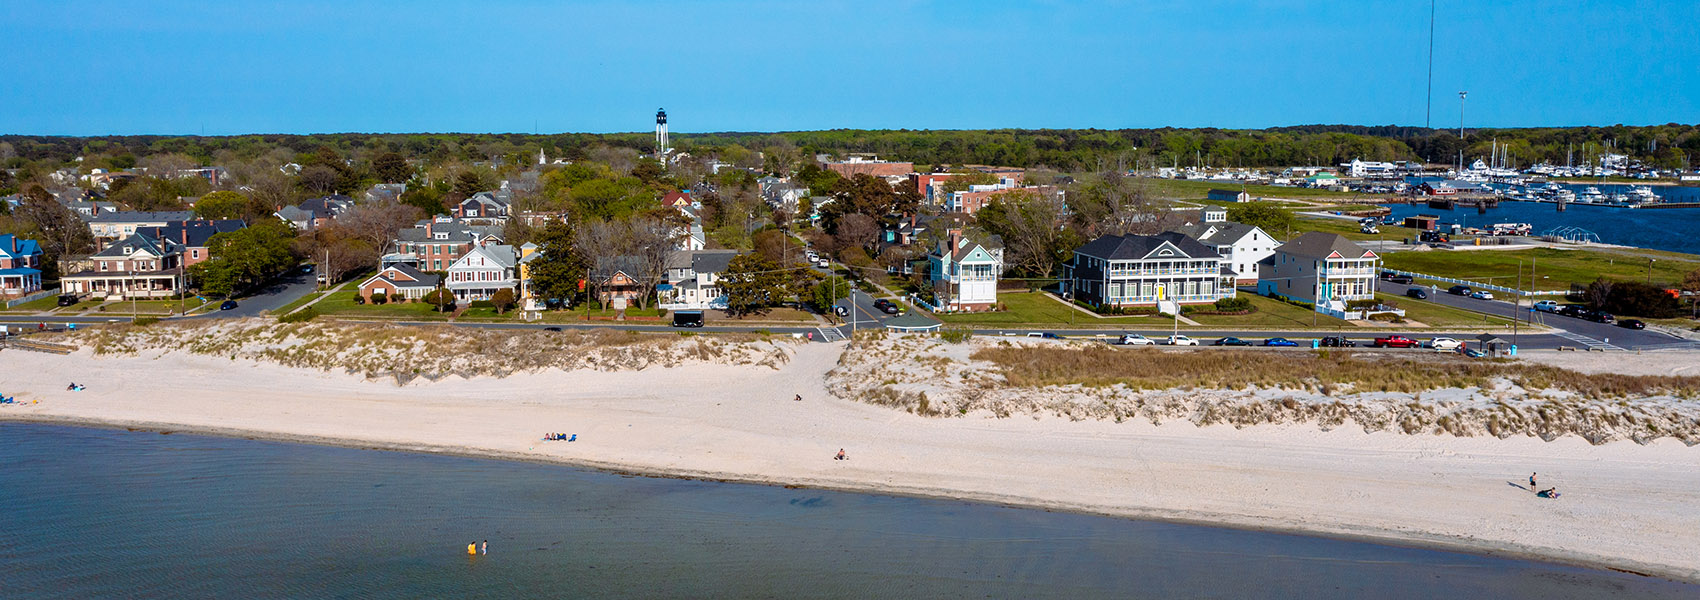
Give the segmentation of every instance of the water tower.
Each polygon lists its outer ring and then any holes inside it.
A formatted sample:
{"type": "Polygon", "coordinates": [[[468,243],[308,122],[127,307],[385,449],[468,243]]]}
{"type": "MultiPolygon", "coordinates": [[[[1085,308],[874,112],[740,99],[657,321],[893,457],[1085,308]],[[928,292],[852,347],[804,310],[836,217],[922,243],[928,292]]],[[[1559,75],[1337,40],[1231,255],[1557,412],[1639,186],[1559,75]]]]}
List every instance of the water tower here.
{"type": "Polygon", "coordinates": [[[656,157],[659,159],[665,156],[668,151],[668,140],[667,117],[664,109],[658,109],[656,116],[656,145],[657,143],[656,157]]]}

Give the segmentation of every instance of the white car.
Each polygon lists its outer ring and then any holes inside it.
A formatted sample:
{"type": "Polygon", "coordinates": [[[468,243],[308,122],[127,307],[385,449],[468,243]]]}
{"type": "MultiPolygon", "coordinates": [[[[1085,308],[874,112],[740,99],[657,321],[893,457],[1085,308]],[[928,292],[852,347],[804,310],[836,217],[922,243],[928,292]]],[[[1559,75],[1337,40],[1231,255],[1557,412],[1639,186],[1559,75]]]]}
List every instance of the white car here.
{"type": "Polygon", "coordinates": [[[821,268],[829,268],[830,264],[828,260],[824,259],[819,259],[816,263],[817,266],[821,268]]]}
{"type": "Polygon", "coordinates": [[[1473,298],[1488,300],[1493,300],[1494,296],[1491,292],[1484,290],[1476,290],[1469,295],[1473,298]]]}
{"type": "Polygon", "coordinates": [[[1550,300],[1542,300],[1533,302],[1532,309],[1536,311],[1543,312],[1554,313],[1558,312],[1560,305],[1556,301],[1550,300]]]}
{"type": "Polygon", "coordinates": [[[1442,337],[1437,337],[1430,340],[1429,346],[1435,350],[1440,351],[1456,351],[1464,345],[1460,341],[1452,338],[1442,337]]]}
{"type": "Polygon", "coordinates": [[[1136,334],[1125,334],[1112,344],[1118,345],[1142,346],[1146,345],[1155,345],[1154,341],[1142,335],[1136,334]]]}
{"type": "Polygon", "coordinates": [[[1166,338],[1165,345],[1180,346],[1198,346],[1199,342],[1183,335],[1171,335],[1166,338]]]}

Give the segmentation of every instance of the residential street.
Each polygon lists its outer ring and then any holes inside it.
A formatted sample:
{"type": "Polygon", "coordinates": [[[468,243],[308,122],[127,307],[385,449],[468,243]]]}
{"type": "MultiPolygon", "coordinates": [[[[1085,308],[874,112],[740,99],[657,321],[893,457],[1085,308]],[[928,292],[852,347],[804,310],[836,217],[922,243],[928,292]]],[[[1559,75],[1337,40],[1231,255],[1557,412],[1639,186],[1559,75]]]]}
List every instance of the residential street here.
{"type": "MultiPolygon", "coordinates": [[[[1688,347],[1700,347],[1700,343],[1649,330],[1636,330],[1550,313],[1535,312],[1525,308],[1519,312],[1509,301],[1476,299],[1447,293],[1448,286],[1414,286],[1378,281],[1378,291],[1401,296],[1401,302],[1425,302],[1404,296],[1410,287],[1421,287],[1429,291],[1428,302],[1510,318],[1515,313],[1519,319],[1532,319],[1536,323],[1562,330],[1558,337],[1568,340],[1567,345],[1627,350],[1688,347]]],[[[1553,297],[1562,302],[1563,298],[1553,297]]]]}

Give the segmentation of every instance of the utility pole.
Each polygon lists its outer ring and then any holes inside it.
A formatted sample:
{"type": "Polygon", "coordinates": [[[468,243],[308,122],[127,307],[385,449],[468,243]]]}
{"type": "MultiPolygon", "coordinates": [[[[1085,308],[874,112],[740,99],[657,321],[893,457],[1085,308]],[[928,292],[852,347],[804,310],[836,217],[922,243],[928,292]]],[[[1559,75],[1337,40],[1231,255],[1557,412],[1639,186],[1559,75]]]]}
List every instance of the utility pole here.
{"type": "Polygon", "coordinates": [[[1435,0],[1431,0],[1431,17],[1428,62],[1428,81],[1426,99],[1425,128],[1431,128],[1432,108],[1433,57],[1435,30],[1435,0]]]}
{"type": "Polygon", "coordinates": [[[1656,259],[1652,258],[1649,258],[1648,261],[1647,282],[1650,286],[1652,273],[1653,265],[1656,259]]]}

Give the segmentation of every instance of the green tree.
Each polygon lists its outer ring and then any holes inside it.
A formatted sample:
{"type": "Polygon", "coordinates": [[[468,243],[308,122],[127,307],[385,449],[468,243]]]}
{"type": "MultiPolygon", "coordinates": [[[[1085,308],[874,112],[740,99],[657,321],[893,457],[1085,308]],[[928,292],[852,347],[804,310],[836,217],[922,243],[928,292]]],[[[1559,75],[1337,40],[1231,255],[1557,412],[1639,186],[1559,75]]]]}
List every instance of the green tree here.
{"type": "Polygon", "coordinates": [[[1228,209],[1228,217],[1231,221],[1259,227],[1273,236],[1284,238],[1291,233],[1296,224],[1296,219],[1290,211],[1270,202],[1238,203],[1228,209]]]}
{"type": "Polygon", "coordinates": [[[194,211],[197,217],[210,220],[242,218],[248,209],[248,198],[236,192],[230,191],[214,191],[203,196],[194,204],[194,211]]]}
{"type": "Polygon", "coordinates": [[[842,277],[832,276],[824,279],[815,285],[813,292],[812,304],[819,311],[824,313],[830,311],[835,302],[848,297],[852,289],[850,283],[842,277]]]}
{"type": "Polygon", "coordinates": [[[493,294],[490,301],[493,307],[497,310],[498,314],[504,313],[515,305],[516,301],[515,295],[513,290],[508,288],[503,288],[493,294]]]}
{"type": "Polygon", "coordinates": [[[783,300],[786,292],[788,279],[776,264],[756,254],[740,254],[732,259],[718,282],[727,297],[727,313],[741,318],[750,314],[759,314],[769,307],[783,300]]]}
{"type": "Polygon", "coordinates": [[[452,310],[455,305],[456,300],[453,292],[445,288],[440,287],[424,295],[423,301],[434,306],[435,312],[446,312],[452,310]]]}
{"type": "Polygon", "coordinates": [[[414,171],[405,158],[399,153],[391,151],[377,156],[372,163],[373,174],[383,183],[403,183],[412,178],[414,171]]]}
{"type": "Polygon", "coordinates": [[[539,245],[539,254],[526,266],[532,279],[532,289],[540,298],[570,302],[578,295],[580,282],[586,278],[586,262],[575,247],[575,233],[573,227],[566,223],[556,221],[550,223],[537,232],[532,241],[539,245]]]}
{"type": "Polygon", "coordinates": [[[479,192],[489,190],[494,187],[488,171],[481,169],[475,169],[460,172],[455,179],[452,191],[462,197],[469,197],[479,192]]]}
{"type": "Polygon", "coordinates": [[[238,230],[214,235],[207,241],[210,259],[191,267],[190,274],[200,285],[204,292],[220,295],[227,295],[240,289],[258,284],[296,264],[299,258],[292,252],[293,231],[281,221],[271,220],[238,230]]]}

